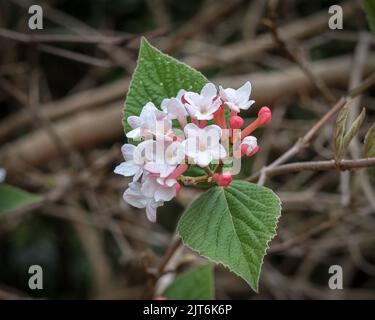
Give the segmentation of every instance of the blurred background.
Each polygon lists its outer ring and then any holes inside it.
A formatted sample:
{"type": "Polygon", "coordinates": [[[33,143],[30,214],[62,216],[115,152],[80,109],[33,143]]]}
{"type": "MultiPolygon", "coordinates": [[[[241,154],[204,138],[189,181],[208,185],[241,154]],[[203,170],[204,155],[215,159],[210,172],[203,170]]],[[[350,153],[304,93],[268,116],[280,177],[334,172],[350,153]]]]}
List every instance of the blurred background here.
{"type": "MultiPolygon", "coordinates": [[[[200,191],[185,187],[177,198],[158,210],[158,224],[148,222],[143,211],[128,206],[121,198],[129,180],[113,174],[114,167],[123,160],[119,148],[126,142],[122,126],[122,108],[137,57],[140,37],[144,36],[155,46],[201,71],[214,83],[237,87],[250,79],[256,104],[248,113],[246,121],[253,119],[259,107],[269,105],[273,112],[272,125],[256,132],[262,149],[256,156],[243,162],[241,178],[247,178],[289,149],[320,118],[334,105],[334,98],[338,99],[375,70],[374,39],[370,33],[360,1],[297,0],[269,1],[274,10],[270,13],[268,0],[206,0],[202,1],[142,0],[56,0],[46,1],[2,0],[0,6],[0,167],[7,169],[6,182],[42,196],[38,202],[0,216],[0,298],[81,298],[136,299],[141,297],[148,279],[171,241],[177,221],[184,209],[200,191]],[[44,290],[29,290],[29,265],[42,265],[44,273],[44,290]],[[43,9],[43,30],[29,30],[30,4],[40,4],[43,9]],[[328,26],[330,5],[340,5],[343,10],[343,29],[332,30],[328,26]],[[304,64],[329,90],[328,96],[323,96],[295,60],[304,64]],[[279,44],[270,26],[270,17],[282,40],[279,44]]],[[[215,267],[215,294],[221,299],[375,299],[375,224],[374,169],[361,172],[302,172],[282,175],[268,179],[265,184],[275,190],[283,201],[283,211],[278,227],[278,235],[272,242],[261,273],[259,295],[252,292],[245,282],[221,266],[215,267]],[[330,265],[341,265],[344,272],[344,290],[329,290],[330,265]]],[[[305,161],[334,159],[332,140],[334,121],[329,121],[309,147],[300,152],[293,160],[305,161]]],[[[184,247],[178,250],[169,268],[168,277],[163,277],[156,287],[162,286],[176,275],[203,260],[184,247]]],[[[357,137],[356,146],[361,146],[365,134],[375,118],[374,90],[368,90],[357,102],[357,108],[366,107],[367,117],[357,137]]],[[[358,148],[352,147],[346,157],[359,157],[358,148]]]]}

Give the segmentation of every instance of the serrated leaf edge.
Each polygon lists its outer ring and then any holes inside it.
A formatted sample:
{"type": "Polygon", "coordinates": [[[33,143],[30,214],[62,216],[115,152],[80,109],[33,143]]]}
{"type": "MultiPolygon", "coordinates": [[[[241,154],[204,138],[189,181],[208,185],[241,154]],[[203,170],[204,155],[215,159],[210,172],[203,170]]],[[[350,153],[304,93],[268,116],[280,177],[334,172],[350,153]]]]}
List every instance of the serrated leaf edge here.
{"type": "MultiPolygon", "coordinates": [[[[182,236],[178,233],[182,240],[183,245],[198,253],[199,255],[216,264],[221,264],[230,271],[235,274],[242,279],[258,294],[260,275],[263,263],[264,263],[264,259],[266,255],[269,248],[269,244],[274,238],[277,234],[278,223],[281,216],[282,208],[282,204],[281,200],[277,194],[271,189],[263,186],[258,186],[258,187],[266,189],[270,191],[275,195],[278,200],[279,213],[276,217],[275,227],[273,228],[274,234],[266,243],[266,246],[263,253],[260,265],[260,270],[258,278],[256,282],[255,288],[250,282],[224,262],[215,260],[201,253],[199,249],[192,248],[189,244],[187,244],[182,236]]],[[[180,223],[181,219],[180,219],[177,226],[177,230],[179,230],[180,223]]],[[[224,192],[224,187],[214,187],[219,188],[224,192]]],[[[213,189],[212,187],[208,192],[213,189]]]]}
{"type": "MultiPolygon", "coordinates": [[[[141,54],[141,50],[144,45],[146,45],[160,54],[160,55],[165,56],[169,58],[173,61],[177,63],[185,66],[189,69],[200,74],[208,83],[208,79],[199,71],[193,68],[187,64],[163,52],[157,48],[150,44],[150,43],[145,37],[141,37],[140,46],[135,69],[134,70],[132,75],[127,92],[127,96],[123,105],[122,115],[123,114],[122,120],[123,128],[126,135],[126,127],[127,119],[125,113],[126,102],[128,98],[128,95],[132,86],[134,78],[134,74],[137,72],[140,65],[141,54]]],[[[160,105],[155,107],[160,108],[160,105]]],[[[169,97],[164,97],[167,98],[171,98],[169,97]]]]}

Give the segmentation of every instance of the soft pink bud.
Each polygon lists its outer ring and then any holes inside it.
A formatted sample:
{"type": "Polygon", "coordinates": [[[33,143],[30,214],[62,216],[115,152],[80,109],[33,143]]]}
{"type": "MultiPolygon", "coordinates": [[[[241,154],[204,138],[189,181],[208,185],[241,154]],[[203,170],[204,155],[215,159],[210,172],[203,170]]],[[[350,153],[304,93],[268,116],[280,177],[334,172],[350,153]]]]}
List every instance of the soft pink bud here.
{"type": "Polygon", "coordinates": [[[241,144],[241,151],[242,155],[251,156],[258,152],[259,150],[259,146],[258,146],[256,137],[252,136],[249,136],[244,138],[241,144]]]}
{"type": "Polygon", "coordinates": [[[256,154],[260,149],[259,145],[258,147],[257,145],[252,151],[247,154],[245,154],[249,157],[250,157],[256,154]]]}
{"type": "Polygon", "coordinates": [[[258,118],[260,122],[261,126],[262,125],[268,124],[271,121],[272,117],[272,113],[270,109],[267,107],[265,106],[261,107],[261,108],[258,113],[258,118]]]}
{"type": "Polygon", "coordinates": [[[233,129],[240,129],[243,125],[244,121],[242,117],[235,115],[237,116],[231,116],[230,119],[230,127],[233,129]]]}
{"type": "Polygon", "coordinates": [[[224,173],[220,174],[214,174],[213,177],[214,181],[216,182],[218,186],[227,186],[233,181],[231,173],[227,172],[224,173]]]}
{"type": "Polygon", "coordinates": [[[241,154],[244,155],[245,155],[249,146],[246,144],[241,144],[240,149],[241,147],[241,154]]]}

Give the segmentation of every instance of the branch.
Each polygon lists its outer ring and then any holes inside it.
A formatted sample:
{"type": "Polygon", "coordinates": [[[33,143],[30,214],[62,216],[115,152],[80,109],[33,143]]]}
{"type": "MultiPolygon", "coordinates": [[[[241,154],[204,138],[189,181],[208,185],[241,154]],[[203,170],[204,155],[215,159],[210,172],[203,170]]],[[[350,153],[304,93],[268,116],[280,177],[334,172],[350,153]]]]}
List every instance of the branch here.
{"type": "Polygon", "coordinates": [[[363,83],[357,87],[349,91],[348,96],[341,97],[331,109],[302,137],[298,139],[296,143],[288,150],[268,166],[263,168],[258,172],[251,176],[248,180],[253,181],[259,178],[258,184],[263,185],[265,182],[268,171],[284,163],[293,157],[297,154],[302,150],[306,148],[314,141],[316,136],[323,126],[338,112],[344,107],[346,103],[366,90],[372,85],[375,84],[375,73],[372,73],[363,83]]]}
{"type": "Polygon", "coordinates": [[[149,279],[146,284],[145,288],[142,294],[143,299],[144,298],[152,298],[155,286],[160,277],[164,274],[166,268],[169,262],[176,252],[182,245],[182,241],[181,237],[177,235],[173,242],[170,245],[167,249],[155,273],[149,279]]]}
{"type": "MultiPolygon", "coordinates": [[[[273,38],[276,44],[285,52],[287,56],[290,60],[298,65],[304,73],[310,80],[326,100],[331,103],[335,101],[336,99],[334,95],[323,80],[313,73],[311,69],[306,60],[296,54],[289,48],[287,44],[281,36],[278,29],[277,24],[277,19],[276,4],[270,6],[271,8],[270,19],[265,19],[264,23],[270,30],[273,38]]],[[[271,1],[270,3],[275,3],[271,1]]]]}
{"type": "Polygon", "coordinates": [[[267,170],[266,174],[268,177],[291,173],[295,172],[306,171],[319,171],[340,170],[340,171],[364,168],[375,166],[375,158],[361,158],[363,159],[349,160],[343,160],[337,164],[334,160],[320,161],[298,162],[277,166],[267,170]]]}

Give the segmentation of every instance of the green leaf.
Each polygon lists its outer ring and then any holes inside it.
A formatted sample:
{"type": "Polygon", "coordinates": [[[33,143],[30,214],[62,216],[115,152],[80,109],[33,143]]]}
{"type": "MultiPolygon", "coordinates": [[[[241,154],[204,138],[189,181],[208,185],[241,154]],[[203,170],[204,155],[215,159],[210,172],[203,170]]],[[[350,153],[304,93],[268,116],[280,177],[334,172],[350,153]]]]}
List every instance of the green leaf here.
{"type": "Polygon", "coordinates": [[[214,187],[204,193],[186,210],[178,225],[178,231],[186,245],[215,262],[221,263],[240,276],[256,291],[258,290],[258,282],[262,263],[268,247],[268,242],[276,235],[276,226],[281,210],[281,203],[279,198],[272,190],[244,181],[235,180],[227,187],[214,187]]]}
{"type": "Polygon", "coordinates": [[[40,196],[33,194],[15,187],[2,183],[0,186],[0,216],[5,214],[11,210],[15,209],[24,205],[35,202],[40,200],[40,196]]]}
{"type": "Polygon", "coordinates": [[[340,111],[338,114],[335,127],[334,137],[334,141],[335,157],[337,161],[341,160],[342,157],[344,152],[343,147],[343,143],[345,131],[346,124],[349,110],[349,108],[352,104],[352,100],[349,100],[340,111]]]}
{"type": "Polygon", "coordinates": [[[354,137],[358,132],[365,118],[365,114],[366,114],[365,110],[363,107],[362,111],[358,117],[357,117],[348,131],[345,135],[342,143],[342,147],[343,153],[346,151],[350,143],[354,137]]]}
{"type": "Polygon", "coordinates": [[[208,264],[201,266],[197,267],[192,270],[186,272],[177,277],[173,283],[166,288],[162,295],[166,297],[171,300],[214,300],[214,287],[213,266],[208,264]]]}
{"type": "Polygon", "coordinates": [[[146,103],[152,101],[159,109],[161,101],[165,98],[175,97],[180,89],[199,92],[208,81],[201,73],[181,62],[163,53],[154,47],[144,38],[142,38],[140,48],[136,69],[135,69],[125,103],[123,115],[123,124],[126,132],[132,129],[127,122],[127,118],[132,115],[139,115],[143,107],[146,103]]]}
{"type": "Polygon", "coordinates": [[[364,10],[366,13],[367,18],[370,28],[371,29],[373,34],[375,35],[375,1],[373,0],[364,0],[362,1],[364,10]]]}
{"type": "Polygon", "coordinates": [[[374,124],[371,126],[366,135],[364,143],[364,151],[363,153],[365,157],[375,157],[375,121],[374,124]]]}

